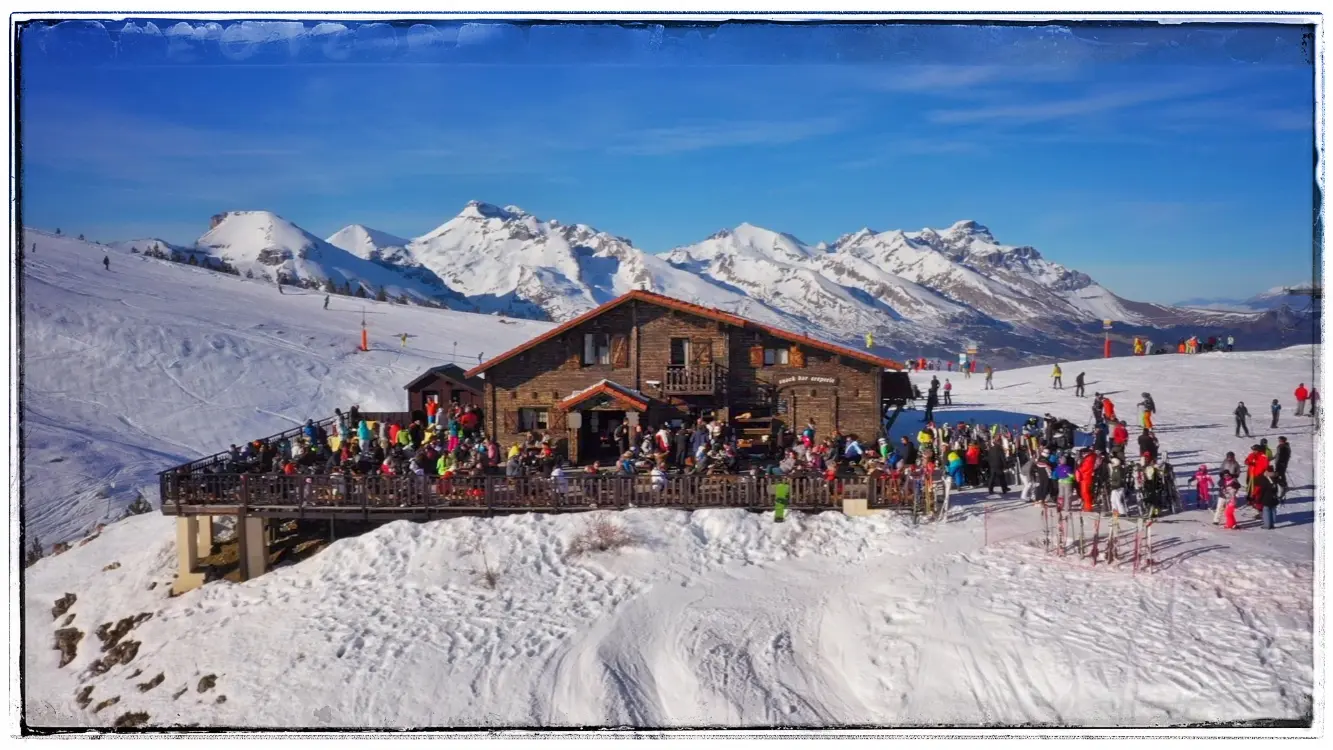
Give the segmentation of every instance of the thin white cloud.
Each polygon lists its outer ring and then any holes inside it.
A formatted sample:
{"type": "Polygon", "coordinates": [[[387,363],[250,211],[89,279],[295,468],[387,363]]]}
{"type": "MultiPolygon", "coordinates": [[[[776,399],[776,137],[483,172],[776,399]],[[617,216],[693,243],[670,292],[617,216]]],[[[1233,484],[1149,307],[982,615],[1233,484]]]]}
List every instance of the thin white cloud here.
{"type": "Polygon", "coordinates": [[[630,133],[618,144],[611,146],[609,150],[613,154],[648,156],[659,156],[721,148],[768,145],[783,145],[834,134],[843,130],[846,126],[842,119],[833,117],[820,117],[802,120],[776,121],[742,121],[712,122],[652,128],[630,133]]]}
{"type": "Polygon", "coordinates": [[[927,120],[942,124],[995,123],[1029,124],[1077,118],[1117,111],[1142,105],[1166,101],[1200,94],[1218,86],[1189,82],[1108,90],[1079,97],[979,107],[936,110],[927,113],[927,120]]]}

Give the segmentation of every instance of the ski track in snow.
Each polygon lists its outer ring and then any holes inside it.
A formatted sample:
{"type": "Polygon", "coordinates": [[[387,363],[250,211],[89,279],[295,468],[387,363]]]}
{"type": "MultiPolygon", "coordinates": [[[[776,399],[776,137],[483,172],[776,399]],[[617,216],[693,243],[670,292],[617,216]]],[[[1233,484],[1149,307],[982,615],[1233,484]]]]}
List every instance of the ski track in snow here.
{"type": "MultiPolygon", "coordinates": [[[[175,599],[165,597],[175,565],[173,520],[154,513],[111,524],[97,539],[25,570],[27,717],[102,726],[124,711],[147,710],[152,724],[387,727],[544,725],[775,726],[1031,723],[1126,726],[1300,715],[1313,685],[1314,441],[1308,421],[1287,415],[1279,432],[1255,419],[1255,435],[1292,440],[1291,495],[1275,529],[1213,527],[1209,511],[1187,510],[1154,528],[1156,573],[1130,571],[1128,523],[1121,529],[1126,562],[1110,566],[1043,554],[1038,509],[971,491],[954,496],[950,523],[915,526],[902,517],[791,514],[785,525],[746,512],[636,510],[615,514],[641,541],[623,551],[566,560],[566,545],[589,522],[587,515],[531,515],[387,525],[244,584],[214,583],[175,599]],[[96,626],[141,612],[155,613],[128,636],[143,644],[135,660],[96,677],[81,677],[97,652],[96,626]],[[74,626],[86,633],[73,663],[59,669],[49,608],[65,592],[77,593],[74,626]],[[93,704],[117,694],[121,703],[97,715],[73,703],[79,685],[93,684],[93,704]],[[501,574],[496,590],[479,583],[477,543],[501,574]],[[217,674],[217,688],[201,695],[193,687],[204,674],[217,674]],[[133,687],[161,671],[166,681],[146,693],[133,687]]],[[[353,398],[369,409],[399,408],[402,383],[436,361],[413,350],[352,354],[359,316],[324,317],[320,297],[277,296],[270,287],[126,256],[103,274],[100,251],[43,242],[43,261],[24,268],[28,287],[25,354],[50,344],[68,358],[25,361],[24,503],[30,523],[52,537],[84,530],[107,511],[95,492],[115,480],[119,496],[192,447],[210,450],[279,430],[353,398]],[[113,312],[83,288],[134,300],[141,313],[113,312]],[[171,284],[186,285],[176,302],[155,293],[171,284]],[[259,324],[280,334],[248,335],[259,324]]],[[[1089,395],[1104,388],[1127,416],[1142,390],[1154,393],[1163,443],[1183,482],[1199,462],[1215,468],[1227,449],[1242,456],[1251,441],[1231,438],[1230,409],[1243,397],[1254,409],[1310,380],[1311,347],[1251,354],[1170,356],[1063,363],[1067,376],[1087,371],[1089,395]]],[[[954,379],[957,406],[939,410],[941,422],[972,414],[1010,422],[1048,411],[1082,422],[1091,400],[1051,390],[1045,367],[997,373],[995,391],[981,391],[983,378],[954,379]]],[[[495,350],[544,330],[541,324],[498,325],[486,318],[384,305],[383,331],[420,331],[430,350],[495,350]]],[[[916,432],[921,412],[907,411],[894,434],[916,432]]]]}

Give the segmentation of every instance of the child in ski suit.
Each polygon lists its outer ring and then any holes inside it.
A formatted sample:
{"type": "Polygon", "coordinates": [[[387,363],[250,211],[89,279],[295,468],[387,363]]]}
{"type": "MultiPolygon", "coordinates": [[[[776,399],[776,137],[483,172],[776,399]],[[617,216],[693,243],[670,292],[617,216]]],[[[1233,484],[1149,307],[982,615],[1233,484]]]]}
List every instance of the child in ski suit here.
{"type": "Polygon", "coordinates": [[[1197,496],[1196,507],[1204,509],[1210,507],[1210,492],[1212,485],[1212,480],[1210,476],[1206,465],[1200,465],[1198,469],[1192,477],[1188,480],[1187,485],[1192,484],[1196,485],[1197,496]]]}
{"type": "Polygon", "coordinates": [[[1226,471],[1222,471],[1219,480],[1219,492],[1213,517],[1213,524],[1217,525],[1221,516],[1225,514],[1226,528],[1233,529],[1237,526],[1235,517],[1236,501],[1240,488],[1239,483],[1234,476],[1226,471]]]}

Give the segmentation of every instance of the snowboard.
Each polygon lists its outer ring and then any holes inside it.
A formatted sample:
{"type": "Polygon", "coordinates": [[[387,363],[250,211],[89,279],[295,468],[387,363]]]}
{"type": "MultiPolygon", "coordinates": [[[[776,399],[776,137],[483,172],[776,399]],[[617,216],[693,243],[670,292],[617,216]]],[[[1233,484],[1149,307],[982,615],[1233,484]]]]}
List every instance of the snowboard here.
{"type": "Polygon", "coordinates": [[[774,486],[775,497],[774,520],[775,523],[784,523],[790,495],[790,484],[782,483],[774,486]]]}

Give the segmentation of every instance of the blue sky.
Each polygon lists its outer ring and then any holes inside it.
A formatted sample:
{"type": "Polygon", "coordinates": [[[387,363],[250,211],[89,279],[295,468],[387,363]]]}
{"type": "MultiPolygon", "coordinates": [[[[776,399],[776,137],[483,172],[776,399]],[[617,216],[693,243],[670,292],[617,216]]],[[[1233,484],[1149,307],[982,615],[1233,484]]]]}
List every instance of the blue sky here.
{"type": "Polygon", "coordinates": [[[917,230],[975,218],[1006,244],[1030,245],[1131,299],[1169,302],[1191,297],[1241,296],[1310,278],[1313,198],[1313,69],[1302,48],[1301,27],[1193,25],[1105,27],[728,25],[720,28],[520,26],[485,24],[218,24],[140,19],[127,25],[80,22],[24,29],[21,36],[22,204],[24,224],[105,240],[153,236],[188,245],[207,229],[208,216],[225,210],[272,209],[320,237],[355,222],[407,237],[423,234],[457,213],[471,199],[518,205],[540,217],[590,224],[655,253],[700,240],[718,229],[748,221],[818,243],[861,228],[917,230]]]}

